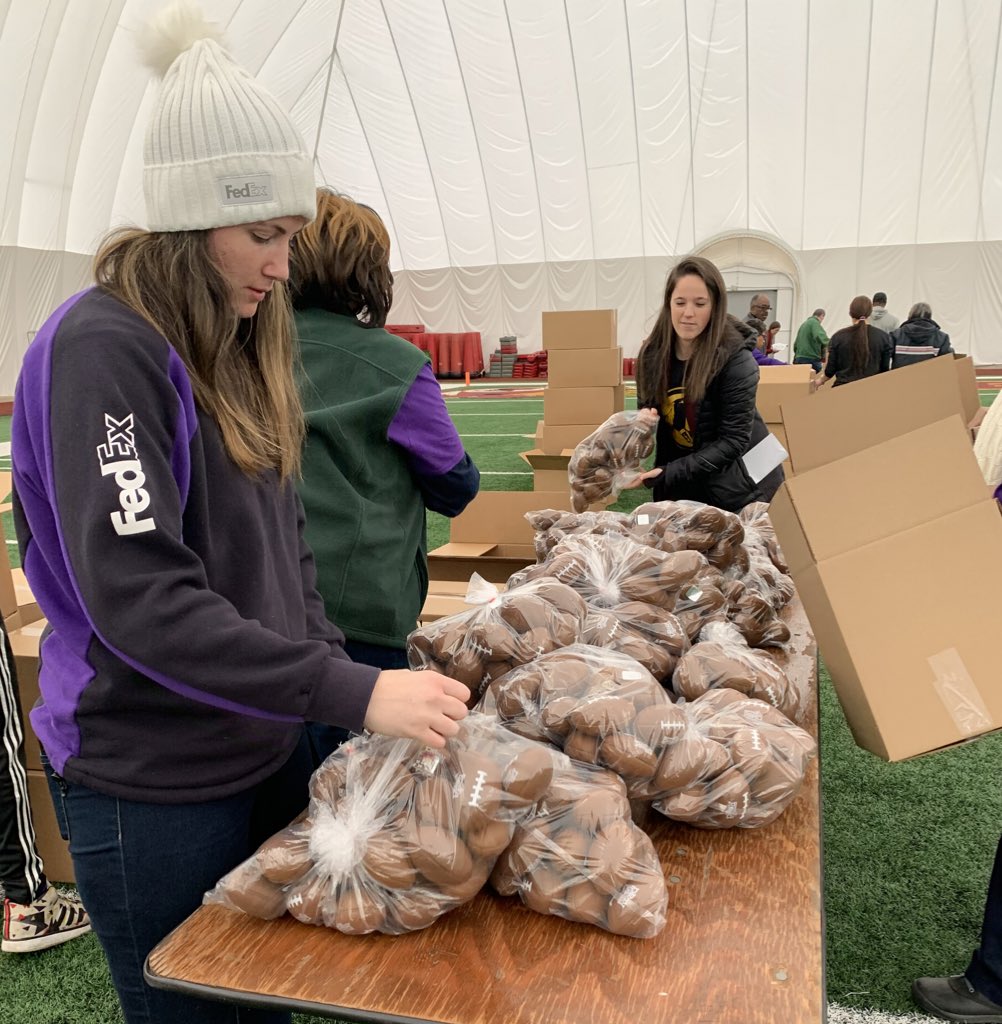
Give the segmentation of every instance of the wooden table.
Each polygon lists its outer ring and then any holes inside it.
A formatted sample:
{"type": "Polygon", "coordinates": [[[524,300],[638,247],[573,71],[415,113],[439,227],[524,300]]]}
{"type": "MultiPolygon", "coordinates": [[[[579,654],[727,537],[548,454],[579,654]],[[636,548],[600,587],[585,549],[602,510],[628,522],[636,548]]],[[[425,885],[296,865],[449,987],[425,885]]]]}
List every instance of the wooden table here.
{"type": "MultiPolygon", "coordinates": [[[[652,834],[669,882],[668,924],[653,940],[627,939],[590,927],[532,913],[515,898],[503,899],[485,892],[425,930],[401,936],[349,936],[284,918],[266,923],[217,906],[203,906],[151,952],[145,969],[149,984],[211,999],[297,1011],[358,1022],[447,1022],[453,1024],[817,1024],[825,1019],[825,1003],[818,767],[815,760],[797,799],[776,822],[760,830],[703,831],[672,823],[652,813],[652,834]]],[[[817,736],[817,661],[815,645],[801,605],[796,601],[785,614],[793,634],[788,669],[802,688],[803,725],[817,736]]]]}

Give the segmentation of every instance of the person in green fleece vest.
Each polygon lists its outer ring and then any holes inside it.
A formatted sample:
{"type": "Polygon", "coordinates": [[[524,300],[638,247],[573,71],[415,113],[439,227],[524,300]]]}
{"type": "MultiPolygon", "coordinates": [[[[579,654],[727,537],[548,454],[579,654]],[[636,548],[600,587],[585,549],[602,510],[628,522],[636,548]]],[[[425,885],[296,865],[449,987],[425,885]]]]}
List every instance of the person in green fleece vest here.
{"type": "MultiPolygon", "coordinates": [[[[479,473],[458,436],[426,354],[409,342],[383,329],[393,299],[389,235],[379,216],[370,208],[327,189],[317,189],[317,218],[298,234],[290,266],[290,285],[302,363],[301,392],[307,427],[300,492],[306,515],[305,535],[317,562],[317,587],[324,600],[327,615],[346,635],[345,651],[356,661],[382,668],[407,667],[406,636],[414,629],[428,590],[425,509],[454,518],[467,506],[479,490],[479,473]]],[[[310,726],[317,757],[322,759],[349,735],[331,726],[310,726]]]]}

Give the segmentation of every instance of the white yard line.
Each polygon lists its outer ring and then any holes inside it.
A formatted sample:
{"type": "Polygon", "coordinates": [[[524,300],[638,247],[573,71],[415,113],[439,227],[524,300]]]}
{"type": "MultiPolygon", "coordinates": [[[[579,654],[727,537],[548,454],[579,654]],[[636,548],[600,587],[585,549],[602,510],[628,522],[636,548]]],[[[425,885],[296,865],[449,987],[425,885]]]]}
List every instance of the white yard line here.
{"type": "Polygon", "coordinates": [[[903,1015],[897,1015],[880,1011],[844,1007],[836,1003],[829,1003],[828,1010],[828,1024],[927,1024],[931,1024],[938,1019],[916,1012],[903,1015]]]}

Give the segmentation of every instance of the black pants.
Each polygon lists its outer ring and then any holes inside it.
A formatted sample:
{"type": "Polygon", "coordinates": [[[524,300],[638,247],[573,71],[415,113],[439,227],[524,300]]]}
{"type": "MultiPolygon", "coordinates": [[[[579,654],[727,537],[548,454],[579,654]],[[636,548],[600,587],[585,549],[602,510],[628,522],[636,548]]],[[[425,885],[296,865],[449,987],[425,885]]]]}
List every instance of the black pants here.
{"type": "Polygon", "coordinates": [[[17,903],[30,903],[44,891],[47,884],[37,850],[29,803],[24,750],[24,729],[20,713],[17,683],[13,659],[7,634],[0,620],[0,724],[0,845],[0,879],[7,897],[17,903]]]}
{"type": "Polygon", "coordinates": [[[1002,1004],[1002,840],[1000,838],[986,900],[980,946],[975,951],[965,974],[976,990],[991,1001],[1002,1004]]]}

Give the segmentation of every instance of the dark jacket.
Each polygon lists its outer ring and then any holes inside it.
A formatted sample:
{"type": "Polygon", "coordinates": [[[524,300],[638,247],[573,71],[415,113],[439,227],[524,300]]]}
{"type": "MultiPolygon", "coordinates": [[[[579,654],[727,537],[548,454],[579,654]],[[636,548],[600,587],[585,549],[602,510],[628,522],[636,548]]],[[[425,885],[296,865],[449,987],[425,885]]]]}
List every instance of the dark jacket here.
{"type": "Polygon", "coordinates": [[[949,337],[932,318],[914,318],[906,321],[889,335],[893,346],[893,364],[895,368],[914,364],[936,356],[949,354],[953,351],[949,337]]]}
{"type": "Polygon", "coordinates": [[[294,487],[270,471],[252,479],[230,459],[215,421],[196,405],[189,376],[175,350],[141,316],[93,288],[65,302],[40,329],[23,360],[12,425],[16,525],[24,571],[51,628],[41,642],[41,700],[29,717],[56,771],[67,780],[122,799],[174,804],[214,800],[245,791],[278,770],[298,743],[304,719],[360,730],[378,670],[348,661],[341,632],[326,620],[315,582],[314,562],[302,536],[304,516],[294,487]]]}
{"type": "Polygon", "coordinates": [[[778,467],[756,484],[745,469],[742,457],[769,434],[755,406],[759,372],[758,365],[752,353],[756,337],[749,327],[733,318],[728,318],[728,326],[716,357],[713,375],[704,397],[697,407],[692,453],[678,457],[669,440],[671,427],[665,418],[663,408],[664,397],[641,393],[647,388],[643,351],[638,370],[638,406],[654,408],[660,412],[655,465],[664,468],[662,475],[646,483],[653,489],[653,500],[695,500],[734,512],[755,501],[769,501],[784,479],[782,468],[778,467]],[[668,461],[669,450],[675,458],[668,461]]]}
{"type": "Polygon", "coordinates": [[[860,373],[852,369],[851,346],[854,332],[859,328],[852,326],[843,328],[832,335],[828,359],[824,371],[827,378],[835,377],[834,386],[839,386],[890,370],[892,347],[891,339],[887,333],[867,324],[868,354],[867,366],[860,373]]]}

